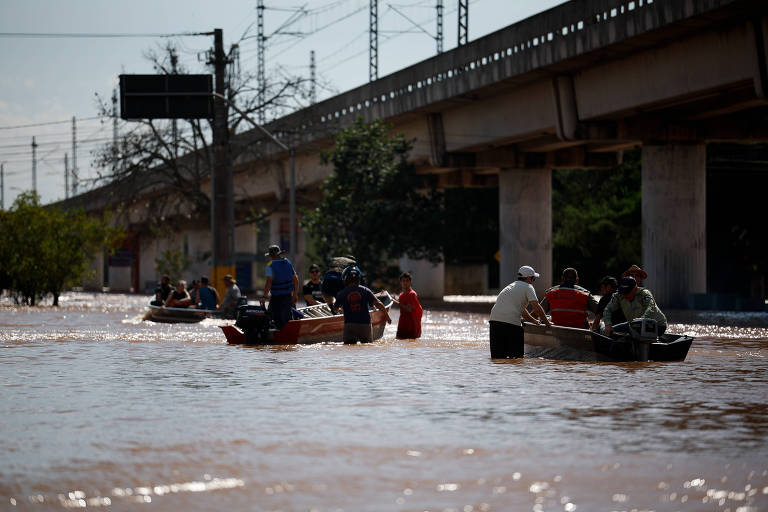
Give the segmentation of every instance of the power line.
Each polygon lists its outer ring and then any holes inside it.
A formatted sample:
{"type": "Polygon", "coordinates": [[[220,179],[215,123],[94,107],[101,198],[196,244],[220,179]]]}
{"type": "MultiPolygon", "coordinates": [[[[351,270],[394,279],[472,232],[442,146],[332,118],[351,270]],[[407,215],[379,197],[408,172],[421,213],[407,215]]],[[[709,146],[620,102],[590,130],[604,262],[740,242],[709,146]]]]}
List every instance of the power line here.
{"type": "Polygon", "coordinates": [[[193,32],[171,33],[37,33],[15,32],[0,32],[0,37],[9,38],[151,38],[158,37],[162,38],[175,37],[204,36],[212,36],[213,32],[193,32]]]}
{"type": "MultiPolygon", "coordinates": [[[[17,129],[44,126],[58,124],[71,123],[71,119],[67,119],[69,120],[55,121],[38,123],[22,125],[10,126],[0,126],[0,130],[17,129]]],[[[101,119],[101,116],[96,116],[92,117],[84,118],[79,118],[79,120],[84,121],[90,120],[101,119]]]]}

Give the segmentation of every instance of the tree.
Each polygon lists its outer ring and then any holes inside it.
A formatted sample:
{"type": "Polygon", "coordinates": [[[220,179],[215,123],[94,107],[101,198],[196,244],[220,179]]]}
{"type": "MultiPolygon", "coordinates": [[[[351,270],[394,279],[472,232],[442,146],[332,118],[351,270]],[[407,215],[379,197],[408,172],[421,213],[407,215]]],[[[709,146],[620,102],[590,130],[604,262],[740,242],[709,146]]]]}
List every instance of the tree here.
{"type": "Polygon", "coordinates": [[[340,133],[335,139],[335,148],[321,154],[321,161],[327,165],[333,165],[333,172],[321,186],[323,198],[317,208],[304,212],[302,224],[309,232],[319,256],[326,261],[333,256],[352,254],[372,279],[393,277],[398,270],[395,260],[403,255],[437,262],[441,261],[441,251],[443,199],[434,187],[425,189],[423,178],[417,175],[413,166],[407,159],[412,144],[401,134],[389,135],[390,127],[379,120],[367,124],[359,117],[354,124],[340,133]]]}
{"type": "Polygon", "coordinates": [[[624,163],[613,170],[557,170],[553,172],[553,255],[554,273],[556,280],[563,268],[574,267],[579,271],[581,284],[594,291],[598,288],[599,280],[606,275],[617,276],[632,264],[641,262],[641,171],[639,150],[625,153],[624,163]]]}
{"type": "Polygon", "coordinates": [[[11,209],[0,216],[0,264],[4,286],[10,289],[18,302],[33,305],[48,294],[53,295],[53,305],[58,305],[58,298],[63,290],[80,282],[87,271],[93,255],[102,251],[104,247],[115,247],[122,237],[122,229],[109,227],[108,220],[88,218],[82,211],[63,211],[55,207],[44,207],[40,205],[38,196],[33,193],[25,193],[18,196],[11,209]]]}

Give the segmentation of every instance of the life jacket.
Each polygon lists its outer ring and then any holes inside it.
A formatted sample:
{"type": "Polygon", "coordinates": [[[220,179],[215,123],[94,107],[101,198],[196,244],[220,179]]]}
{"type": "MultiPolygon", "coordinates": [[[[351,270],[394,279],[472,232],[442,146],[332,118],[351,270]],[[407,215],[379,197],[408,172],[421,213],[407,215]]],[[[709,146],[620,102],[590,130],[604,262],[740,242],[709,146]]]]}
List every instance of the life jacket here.
{"type": "Polygon", "coordinates": [[[271,293],[273,296],[284,295],[289,295],[293,289],[293,281],[292,281],[294,270],[290,262],[284,258],[272,260],[269,264],[272,271],[272,276],[271,293]]]}
{"type": "Polygon", "coordinates": [[[556,286],[547,291],[545,295],[550,307],[550,312],[553,323],[559,326],[573,327],[582,329],[587,327],[587,311],[589,296],[587,291],[577,288],[556,286]]]}

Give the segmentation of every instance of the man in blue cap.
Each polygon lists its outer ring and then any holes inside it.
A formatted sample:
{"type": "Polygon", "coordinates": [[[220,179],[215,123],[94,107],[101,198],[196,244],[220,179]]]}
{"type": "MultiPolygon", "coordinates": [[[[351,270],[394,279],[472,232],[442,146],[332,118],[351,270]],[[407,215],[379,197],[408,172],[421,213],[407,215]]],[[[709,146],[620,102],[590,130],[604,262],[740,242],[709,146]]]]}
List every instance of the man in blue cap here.
{"type": "Polygon", "coordinates": [[[297,275],[290,261],[284,257],[285,251],[282,251],[278,245],[271,245],[265,255],[270,257],[270,261],[266,266],[266,279],[264,295],[260,300],[263,307],[266,296],[271,295],[268,309],[277,329],[281,329],[292,317],[292,307],[297,303],[299,283],[297,275]]]}
{"type": "Polygon", "coordinates": [[[628,322],[640,318],[648,318],[656,320],[658,336],[661,336],[666,331],[667,321],[665,316],[657,306],[651,293],[647,288],[639,287],[634,277],[628,276],[620,279],[618,290],[612,297],[603,314],[605,326],[605,335],[610,336],[613,331],[620,332],[628,332],[628,325],[625,323],[613,325],[613,313],[619,310],[623,312],[624,316],[628,322]]]}

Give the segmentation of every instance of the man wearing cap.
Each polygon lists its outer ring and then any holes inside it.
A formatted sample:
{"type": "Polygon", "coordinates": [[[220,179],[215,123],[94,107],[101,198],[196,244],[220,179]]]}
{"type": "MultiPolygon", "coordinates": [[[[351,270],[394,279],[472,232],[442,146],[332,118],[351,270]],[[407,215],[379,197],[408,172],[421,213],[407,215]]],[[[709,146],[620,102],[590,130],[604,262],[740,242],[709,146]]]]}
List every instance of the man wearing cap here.
{"type": "Polygon", "coordinates": [[[541,304],[543,310],[551,314],[552,321],[555,325],[585,329],[589,327],[588,320],[588,311],[595,313],[597,309],[597,302],[592,296],[590,292],[577,284],[579,279],[576,269],[572,268],[563,269],[561,284],[547,290],[541,304]]]}
{"type": "MultiPolygon", "coordinates": [[[[602,297],[598,303],[592,326],[592,330],[596,332],[600,332],[600,323],[605,309],[618,288],[618,281],[613,276],[605,276],[600,283],[600,293],[602,297]]],[[[622,311],[619,309],[612,312],[612,320],[614,324],[626,322],[622,311]]]]}
{"type": "Polygon", "coordinates": [[[267,296],[271,295],[268,309],[277,328],[281,329],[292,317],[292,306],[297,303],[299,284],[298,277],[290,261],[282,255],[286,252],[277,245],[271,245],[265,255],[271,257],[266,266],[266,279],[264,295],[261,299],[262,306],[267,296]]]}
{"type": "Polygon", "coordinates": [[[321,290],[322,282],[320,278],[320,267],[316,264],[311,264],[309,270],[310,280],[305,283],[302,290],[302,294],[307,305],[307,306],[316,305],[324,303],[323,295],[321,290]]]}
{"type": "Polygon", "coordinates": [[[219,308],[222,312],[224,317],[229,318],[235,318],[237,311],[238,303],[242,293],[236,283],[236,281],[230,274],[226,274],[223,278],[225,284],[226,290],[225,296],[220,305],[219,308]]]}
{"type": "Polygon", "coordinates": [[[344,270],[343,275],[345,286],[336,296],[336,305],[331,307],[336,311],[339,307],[343,309],[344,321],[343,341],[345,344],[368,343],[373,341],[371,318],[369,308],[372,305],[385,314],[387,322],[391,324],[391,319],[388,312],[382,302],[366,287],[360,285],[362,271],[356,266],[351,266],[344,270]]]}
{"type": "Polygon", "coordinates": [[[524,331],[522,324],[521,317],[527,321],[536,324],[540,323],[527,311],[528,304],[532,305],[534,311],[543,321],[547,326],[551,325],[539,303],[532,284],[539,275],[531,266],[523,266],[519,268],[517,280],[504,288],[499,294],[490,314],[490,349],[492,358],[518,358],[524,355],[524,331]]]}
{"type": "Polygon", "coordinates": [[[604,310],[605,334],[610,336],[614,329],[619,332],[628,330],[628,323],[614,324],[613,313],[619,310],[623,312],[625,319],[629,321],[639,318],[650,318],[656,320],[658,334],[662,335],[666,329],[667,321],[665,316],[658,307],[650,291],[646,288],[638,287],[635,278],[630,276],[620,279],[617,293],[613,295],[610,301],[604,310]]]}

